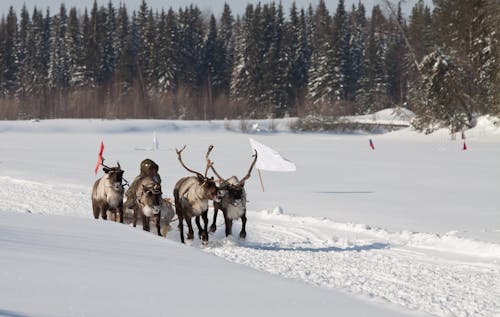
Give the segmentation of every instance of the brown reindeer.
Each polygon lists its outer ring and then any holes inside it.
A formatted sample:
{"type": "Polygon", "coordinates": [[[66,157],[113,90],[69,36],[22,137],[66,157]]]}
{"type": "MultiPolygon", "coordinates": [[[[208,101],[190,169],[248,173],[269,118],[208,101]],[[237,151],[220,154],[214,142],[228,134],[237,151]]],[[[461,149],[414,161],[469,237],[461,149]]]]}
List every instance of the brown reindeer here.
{"type": "Polygon", "coordinates": [[[239,237],[243,239],[246,237],[246,224],[247,220],[246,215],[246,204],[247,200],[246,193],[244,186],[246,180],[250,178],[251,172],[257,160],[257,152],[256,150],[253,156],[254,158],[246,175],[239,181],[237,177],[233,176],[227,179],[222,178],[215,169],[211,163],[210,166],[215,175],[219,178],[219,188],[218,192],[219,200],[214,202],[214,212],[212,225],[210,227],[211,232],[216,232],[216,222],[219,208],[223,212],[225,223],[225,232],[227,237],[232,234],[232,225],[233,221],[241,218],[242,222],[242,226],[239,237]]]}
{"type": "Polygon", "coordinates": [[[154,217],[156,224],[157,234],[161,236],[160,225],[161,213],[163,201],[162,196],[161,185],[153,180],[152,176],[147,176],[139,181],[136,188],[135,197],[135,203],[133,207],[134,212],[133,217],[133,227],[136,227],[138,216],[141,214],[143,230],[150,231],[150,221],[151,217],[154,217]]]}
{"type": "MultiPolygon", "coordinates": [[[[207,159],[207,166],[204,174],[195,171],[190,169],[183,163],[181,155],[186,146],[180,150],[176,150],[179,162],[188,171],[196,175],[182,178],[176,183],[173,191],[175,203],[176,213],[178,217],[178,226],[180,233],[181,242],[185,243],[184,239],[183,220],[187,222],[188,230],[187,239],[192,240],[194,235],[191,218],[195,217],[197,227],[198,227],[200,239],[204,245],[208,243],[208,201],[216,199],[217,187],[213,178],[208,178],[207,174],[209,167],[209,162],[207,159]],[[200,215],[204,221],[204,227],[202,228],[200,222],[200,215]]],[[[213,147],[211,144],[206,155],[207,157],[213,147]]]]}
{"type": "Polygon", "coordinates": [[[107,221],[107,210],[113,213],[116,221],[116,213],[118,213],[120,223],[123,223],[123,197],[124,191],[122,181],[123,183],[123,171],[118,163],[116,167],[109,167],[102,164],[105,175],[94,182],[92,193],[92,206],[95,219],[98,219],[100,214],[101,218],[107,221]]]}

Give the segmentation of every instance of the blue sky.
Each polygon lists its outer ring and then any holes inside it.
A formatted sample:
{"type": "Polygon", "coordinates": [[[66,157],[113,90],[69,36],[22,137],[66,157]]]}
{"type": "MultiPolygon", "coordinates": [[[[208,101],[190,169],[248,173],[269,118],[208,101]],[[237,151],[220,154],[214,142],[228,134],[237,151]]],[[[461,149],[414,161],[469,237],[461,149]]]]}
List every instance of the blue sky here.
{"type": "MultiPolygon", "coordinates": [[[[147,4],[154,9],[161,10],[161,8],[167,8],[171,7],[176,8],[188,6],[192,3],[197,5],[204,12],[209,13],[213,13],[218,17],[221,13],[225,2],[229,3],[234,15],[242,14],[247,4],[260,2],[265,3],[270,2],[265,0],[260,1],[246,0],[150,0],[146,0],[147,4]]],[[[12,5],[18,14],[24,3],[31,14],[35,6],[45,12],[46,8],[49,7],[51,14],[55,14],[63,1],[67,8],[75,6],[82,12],[86,8],[90,9],[93,6],[94,0],[27,0],[23,1],[15,0],[0,0],[0,14],[5,16],[12,5]]],[[[138,9],[142,0],[111,0],[118,7],[120,3],[125,3],[130,12],[138,9]]],[[[320,0],[295,0],[297,6],[306,8],[311,2],[314,8],[320,0]]],[[[382,0],[363,0],[362,2],[369,11],[374,4],[382,4],[382,0]]],[[[407,0],[403,5],[404,12],[408,14],[417,0],[407,0]]],[[[338,4],[338,0],[325,0],[330,11],[334,12],[338,4]]],[[[281,0],[286,12],[291,6],[293,0],[281,0]]],[[[348,11],[353,4],[357,4],[359,0],[344,0],[348,11]]],[[[108,4],[109,0],[97,0],[99,6],[108,4]]],[[[398,3],[394,0],[391,0],[392,3],[398,3]]],[[[431,0],[424,1],[430,4],[431,0]]]]}

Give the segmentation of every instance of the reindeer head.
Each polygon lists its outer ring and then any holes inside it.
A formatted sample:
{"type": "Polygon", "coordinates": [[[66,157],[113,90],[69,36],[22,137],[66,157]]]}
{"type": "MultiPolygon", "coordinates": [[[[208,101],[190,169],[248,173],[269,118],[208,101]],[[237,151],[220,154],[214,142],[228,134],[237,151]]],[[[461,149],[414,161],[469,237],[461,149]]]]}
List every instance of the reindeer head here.
{"type": "Polygon", "coordinates": [[[257,158],[257,151],[255,151],[253,156],[254,158],[248,171],[246,175],[239,181],[237,177],[233,176],[227,179],[222,178],[217,172],[213,166],[213,162],[210,167],[214,173],[218,178],[220,183],[219,188],[217,195],[220,201],[225,197],[229,197],[229,202],[235,206],[240,206],[245,204],[245,193],[244,189],[245,181],[250,178],[251,172],[256,162],[257,158]]]}
{"type": "Polygon", "coordinates": [[[190,172],[195,174],[199,185],[198,190],[198,195],[202,198],[212,200],[217,200],[217,193],[218,189],[213,177],[207,177],[207,173],[212,163],[208,158],[209,153],[213,149],[213,145],[209,146],[206,156],[207,160],[207,164],[204,175],[189,168],[183,163],[181,155],[182,151],[186,148],[185,144],[181,150],[176,150],[178,157],[179,161],[184,168],[190,172]]]}
{"type": "Polygon", "coordinates": [[[143,212],[146,216],[157,215],[161,212],[161,204],[162,196],[161,185],[156,183],[146,185],[142,184],[142,191],[140,196],[138,199],[141,206],[143,212]]]}
{"type": "Polygon", "coordinates": [[[117,191],[123,190],[123,184],[122,186],[123,179],[123,175],[124,171],[121,168],[119,162],[118,162],[116,167],[109,167],[101,163],[102,167],[103,165],[103,170],[112,188],[117,191]]]}

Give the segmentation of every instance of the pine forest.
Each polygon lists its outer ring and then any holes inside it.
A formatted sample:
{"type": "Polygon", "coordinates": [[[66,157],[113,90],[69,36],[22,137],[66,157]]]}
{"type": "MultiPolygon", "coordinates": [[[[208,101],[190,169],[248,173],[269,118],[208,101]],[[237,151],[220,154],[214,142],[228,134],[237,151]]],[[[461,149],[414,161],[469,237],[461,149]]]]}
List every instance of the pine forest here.
{"type": "Polygon", "coordinates": [[[203,14],[195,4],[178,10],[169,9],[155,10],[144,0],[138,9],[94,2],[93,8],[61,7],[28,12],[26,6],[17,13],[12,7],[0,20],[0,120],[42,118],[140,118],[200,120],[298,117],[303,118],[334,118],[345,115],[368,114],[385,108],[402,107],[412,110],[416,115],[413,125],[418,130],[428,132],[438,127],[448,127],[452,132],[471,127],[476,115],[500,115],[499,27],[500,7],[497,0],[434,0],[432,9],[421,0],[416,3],[407,17],[402,14],[400,4],[384,1],[367,12],[361,1],[348,9],[341,0],[336,8],[328,8],[322,0],[316,6],[283,8],[279,2],[249,4],[241,14],[234,14],[226,3],[220,16],[203,14]]]}

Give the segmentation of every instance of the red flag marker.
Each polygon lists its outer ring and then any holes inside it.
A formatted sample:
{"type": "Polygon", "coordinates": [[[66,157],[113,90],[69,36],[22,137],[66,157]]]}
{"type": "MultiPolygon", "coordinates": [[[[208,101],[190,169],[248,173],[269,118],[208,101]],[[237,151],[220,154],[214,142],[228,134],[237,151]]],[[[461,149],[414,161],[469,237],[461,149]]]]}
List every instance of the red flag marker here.
{"type": "Polygon", "coordinates": [[[464,140],[463,146],[463,150],[467,150],[467,147],[465,142],[464,140]]]}
{"type": "Polygon", "coordinates": [[[95,173],[96,175],[99,168],[99,165],[103,162],[103,158],[102,156],[104,148],[103,140],[102,142],[101,140],[100,150],[98,156],[97,164],[96,165],[95,169],[95,173]]]}
{"type": "Polygon", "coordinates": [[[372,149],[372,150],[376,150],[375,149],[372,139],[369,139],[369,144],[372,149]]]}

